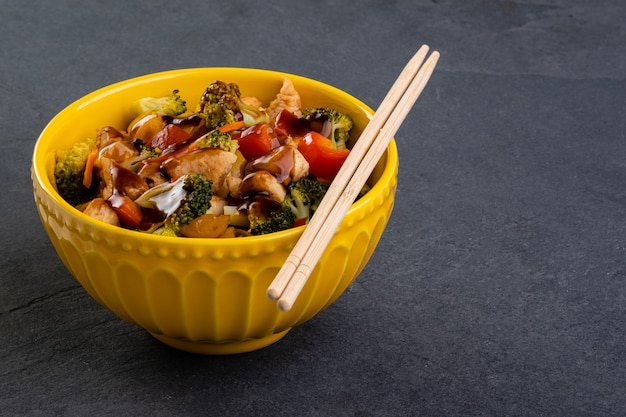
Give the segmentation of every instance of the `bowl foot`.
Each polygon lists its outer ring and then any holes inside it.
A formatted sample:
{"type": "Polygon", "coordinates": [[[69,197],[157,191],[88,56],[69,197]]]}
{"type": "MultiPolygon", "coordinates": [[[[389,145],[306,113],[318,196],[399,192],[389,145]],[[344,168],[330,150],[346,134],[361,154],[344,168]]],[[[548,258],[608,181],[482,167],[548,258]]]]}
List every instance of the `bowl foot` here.
{"type": "Polygon", "coordinates": [[[263,348],[278,341],[286,335],[292,329],[288,329],[281,332],[257,339],[249,339],[241,341],[225,342],[216,343],[199,341],[195,342],[183,339],[172,338],[164,335],[150,332],[152,336],[161,342],[175,349],[192,353],[210,355],[225,355],[249,352],[263,348]]]}

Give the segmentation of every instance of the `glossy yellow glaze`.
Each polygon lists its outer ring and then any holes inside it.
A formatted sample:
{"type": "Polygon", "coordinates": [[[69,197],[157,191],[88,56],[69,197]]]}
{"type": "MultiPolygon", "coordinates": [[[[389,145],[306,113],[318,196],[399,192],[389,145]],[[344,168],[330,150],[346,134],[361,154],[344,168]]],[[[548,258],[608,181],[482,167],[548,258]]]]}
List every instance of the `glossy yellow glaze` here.
{"type": "Polygon", "coordinates": [[[229,239],[188,239],[148,235],[108,225],[92,219],[70,206],[59,196],[54,187],[53,172],[55,152],[69,147],[78,140],[95,134],[96,128],[111,125],[123,131],[132,117],[128,109],[131,102],[139,97],[165,95],[177,88],[192,107],[206,86],[216,79],[239,84],[244,95],[252,95],[268,103],[278,90],[285,76],[291,79],[302,96],[303,106],[329,106],[350,114],[355,120],[355,135],[359,135],[373,113],[369,107],[350,95],[326,84],[294,75],[263,70],[230,68],[198,68],[171,71],[143,76],[105,87],[78,100],[63,110],[46,126],[35,145],[31,170],[36,204],[44,227],[64,265],[93,298],[123,319],[142,327],[163,342],[175,348],[202,354],[232,354],[258,349],[280,340],[293,326],[304,322],[332,303],[362,271],[376,247],[393,208],[398,164],[395,142],[391,144],[369,181],[372,188],[367,195],[352,206],[291,311],[284,313],[264,293],[302,232],[303,227],[264,236],[229,239]]]}

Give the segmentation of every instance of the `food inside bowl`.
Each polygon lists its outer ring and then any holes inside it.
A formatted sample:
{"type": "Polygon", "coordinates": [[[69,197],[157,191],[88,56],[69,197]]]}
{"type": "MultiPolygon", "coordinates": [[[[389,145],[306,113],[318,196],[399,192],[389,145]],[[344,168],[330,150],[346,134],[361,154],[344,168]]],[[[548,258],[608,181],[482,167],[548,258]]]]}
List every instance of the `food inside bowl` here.
{"type": "Polygon", "coordinates": [[[169,96],[139,98],[130,105],[135,118],[124,127],[106,126],[96,128],[95,138],[87,138],[56,156],[55,180],[59,193],[66,201],[91,217],[113,225],[158,235],[208,238],[259,235],[288,229],[308,222],[349,152],[353,121],[349,115],[328,107],[301,108],[300,96],[289,79],[285,78],[275,98],[269,103],[262,103],[254,97],[242,96],[238,85],[217,80],[209,85],[191,111],[175,89],[169,96]]]}

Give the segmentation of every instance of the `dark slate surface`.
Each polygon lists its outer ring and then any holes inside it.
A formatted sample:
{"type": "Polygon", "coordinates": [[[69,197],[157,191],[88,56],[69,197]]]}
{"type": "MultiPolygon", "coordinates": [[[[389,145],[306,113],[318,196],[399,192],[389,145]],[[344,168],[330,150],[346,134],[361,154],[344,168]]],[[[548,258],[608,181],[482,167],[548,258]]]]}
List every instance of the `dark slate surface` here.
{"type": "Polygon", "coordinates": [[[623,416],[626,411],[626,274],[624,265],[626,252],[626,45],[624,1],[549,0],[505,1],[418,0],[225,2],[209,1],[41,1],[1,0],[0,5],[0,117],[2,121],[0,176],[3,181],[0,298],[0,416],[185,416],[194,415],[263,416],[623,416]],[[215,66],[261,67],[306,75],[343,88],[375,108],[409,57],[423,42],[442,52],[440,63],[424,94],[396,136],[402,159],[396,208],[377,251],[361,276],[335,304],[273,346],[250,354],[222,357],[194,356],[169,349],[139,329],[120,320],[90,299],[59,262],[35,212],[29,175],[30,155],[38,134],[55,113],[80,96],[102,86],[146,73],[182,67],[215,66]]]}

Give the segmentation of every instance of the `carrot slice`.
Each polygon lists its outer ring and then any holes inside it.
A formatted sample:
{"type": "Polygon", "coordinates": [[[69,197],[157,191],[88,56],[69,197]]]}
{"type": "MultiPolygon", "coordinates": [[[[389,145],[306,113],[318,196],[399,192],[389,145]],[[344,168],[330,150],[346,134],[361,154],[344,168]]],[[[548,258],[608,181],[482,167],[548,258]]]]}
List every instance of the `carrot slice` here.
{"type": "Polygon", "coordinates": [[[136,228],[140,226],[143,217],[143,213],[140,206],[128,196],[114,194],[108,200],[120,219],[120,221],[125,227],[132,228],[136,228]]]}
{"type": "Polygon", "coordinates": [[[230,123],[229,123],[219,127],[216,129],[223,133],[226,133],[242,129],[245,127],[244,121],[238,121],[230,123]]]}
{"type": "Polygon", "coordinates": [[[98,151],[97,147],[93,147],[88,155],[83,176],[83,184],[87,189],[91,188],[93,177],[93,170],[96,158],[97,160],[98,151]]]}

